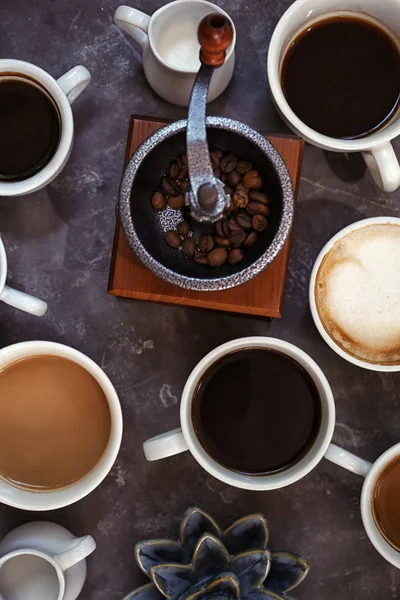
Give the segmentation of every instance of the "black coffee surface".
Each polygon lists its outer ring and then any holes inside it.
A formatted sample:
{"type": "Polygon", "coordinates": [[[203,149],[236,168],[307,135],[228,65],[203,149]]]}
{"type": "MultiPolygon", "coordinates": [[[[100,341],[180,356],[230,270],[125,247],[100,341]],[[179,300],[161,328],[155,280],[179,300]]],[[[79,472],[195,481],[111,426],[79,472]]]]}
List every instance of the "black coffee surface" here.
{"type": "Polygon", "coordinates": [[[21,80],[4,80],[0,85],[0,180],[22,180],[28,178],[45,166],[53,156],[58,146],[60,135],[60,124],[58,112],[50,98],[43,92],[35,86],[21,80]]]}
{"type": "Polygon", "coordinates": [[[303,122],[316,131],[334,138],[349,139],[363,137],[383,126],[390,118],[399,106],[400,82],[400,58],[399,49],[384,30],[358,17],[339,16],[319,21],[297,37],[288,49],[284,58],[281,75],[283,91],[290,107],[303,122]]]}
{"type": "Polygon", "coordinates": [[[212,366],[199,384],[193,403],[193,422],[198,437],[207,453],[225,467],[247,474],[263,474],[275,472],[286,468],[297,461],[306,453],[318,434],[321,418],[321,406],[317,389],[309,375],[297,362],[278,352],[262,349],[246,349],[226,355],[212,366]]]}

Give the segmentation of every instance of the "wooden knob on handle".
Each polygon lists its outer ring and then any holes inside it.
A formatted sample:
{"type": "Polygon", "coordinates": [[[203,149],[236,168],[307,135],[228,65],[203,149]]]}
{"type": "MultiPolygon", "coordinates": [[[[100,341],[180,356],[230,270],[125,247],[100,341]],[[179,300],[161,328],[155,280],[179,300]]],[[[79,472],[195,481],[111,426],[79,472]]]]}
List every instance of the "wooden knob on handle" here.
{"type": "Polygon", "coordinates": [[[210,14],[203,18],[199,25],[198,32],[198,39],[201,46],[200,55],[201,62],[209,66],[218,67],[224,63],[227,49],[233,41],[233,29],[231,23],[226,16],[217,12],[210,14]]]}

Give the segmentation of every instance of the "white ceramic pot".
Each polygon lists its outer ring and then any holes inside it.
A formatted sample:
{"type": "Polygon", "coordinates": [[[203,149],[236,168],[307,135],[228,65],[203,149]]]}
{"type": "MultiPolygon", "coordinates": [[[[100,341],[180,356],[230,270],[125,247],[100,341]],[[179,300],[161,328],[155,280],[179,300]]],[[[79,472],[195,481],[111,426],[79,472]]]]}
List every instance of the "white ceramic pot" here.
{"type": "Polygon", "coordinates": [[[159,8],[151,17],[137,9],[122,5],[117,8],[114,17],[115,22],[141,46],[143,54],[143,66],[146,77],[150,85],[157,94],[169,102],[181,106],[187,107],[195,77],[200,67],[200,60],[191,60],[186,64],[185,57],[201,49],[197,39],[197,29],[200,22],[206,15],[215,12],[223,13],[230,20],[234,34],[233,41],[227,51],[225,63],[213,73],[209,88],[208,101],[212,101],[224,91],[231,79],[234,70],[236,34],[233,22],[227,13],[216,5],[205,0],[176,0],[159,8]]]}
{"type": "Polygon", "coordinates": [[[12,59],[0,59],[0,81],[9,79],[33,81],[46,90],[57,106],[61,121],[61,137],[56,152],[49,162],[40,170],[32,176],[20,181],[0,181],[0,196],[18,196],[30,193],[42,188],[52,181],[63,169],[69,157],[73,143],[74,124],[72,111],[70,106],[90,82],[90,73],[84,66],[76,66],[56,80],[48,73],[39,67],[24,61],[12,59]]]}
{"type": "Polygon", "coordinates": [[[48,511],[69,505],[83,498],[96,488],[108,474],[114,463],[120,448],[123,426],[121,409],[117,394],[111,382],[105,373],[97,364],[84,354],[70,347],[58,343],[43,341],[31,341],[19,343],[0,349],[0,370],[12,363],[23,358],[40,355],[49,355],[63,357],[76,363],[85,369],[94,377],[101,387],[108,401],[111,415],[111,429],[108,444],[100,460],[92,470],[83,478],[68,487],[47,491],[29,491],[15,486],[0,477],[0,502],[21,509],[35,511],[48,511]]]}
{"type": "Polygon", "coordinates": [[[14,307],[36,316],[43,316],[47,310],[47,303],[37,298],[9,287],[6,285],[7,269],[7,258],[4,245],[0,236],[0,300],[14,307]]]}
{"type": "Polygon", "coordinates": [[[76,600],[82,589],[86,576],[86,558],[96,549],[96,543],[91,536],[76,538],[66,529],[54,523],[48,522],[34,522],[25,524],[13,530],[4,537],[0,544],[0,600],[39,600],[76,600]]]}
{"type": "Polygon", "coordinates": [[[332,138],[321,134],[312,129],[300,120],[290,107],[283,93],[280,80],[282,61],[286,49],[291,39],[321,17],[336,14],[347,14],[362,13],[364,17],[369,15],[373,22],[379,22],[380,26],[386,28],[389,34],[400,44],[400,0],[386,0],[379,2],[375,0],[296,0],[287,10],[279,21],[274,31],[269,45],[267,66],[270,88],[275,104],[283,119],[294,132],[303,137],[311,144],[326,150],[348,153],[361,151],[368,168],[377,185],[387,192],[395,191],[400,186],[400,167],[392,146],[390,142],[400,134],[400,114],[398,110],[388,124],[373,134],[356,140],[344,140],[332,138]]]}

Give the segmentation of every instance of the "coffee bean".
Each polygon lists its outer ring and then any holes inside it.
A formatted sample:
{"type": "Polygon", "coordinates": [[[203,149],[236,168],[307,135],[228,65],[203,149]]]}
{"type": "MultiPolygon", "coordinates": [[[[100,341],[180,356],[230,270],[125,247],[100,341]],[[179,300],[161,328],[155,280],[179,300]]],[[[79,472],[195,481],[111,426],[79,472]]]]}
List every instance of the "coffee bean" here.
{"type": "Polygon", "coordinates": [[[152,199],[152,205],[154,209],[159,210],[163,210],[166,208],[167,202],[165,195],[162,192],[158,191],[153,194],[152,199]]]}
{"type": "Polygon", "coordinates": [[[177,188],[169,178],[165,177],[164,177],[161,182],[161,186],[164,192],[170,196],[174,196],[178,194],[178,190],[177,188]]]}
{"type": "Polygon", "coordinates": [[[196,263],[206,265],[207,263],[207,256],[205,253],[197,252],[196,253],[194,257],[194,260],[196,263]]]}
{"type": "Polygon", "coordinates": [[[255,231],[260,232],[264,231],[266,229],[267,225],[267,219],[263,216],[259,214],[257,214],[253,216],[252,221],[252,225],[255,230],[255,231]]]}
{"type": "Polygon", "coordinates": [[[259,190],[262,186],[262,180],[260,176],[259,175],[258,171],[254,170],[252,170],[247,172],[244,176],[243,181],[244,185],[250,189],[259,190]]]}
{"type": "Polygon", "coordinates": [[[239,225],[236,220],[232,218],[228,221],[228,225],[229,233],[230,233],[234,231],[243,231],[242,227],[239,225]]]}
{"type": "Polygon", "coordinates": [[[233,189],[231,186],[227,185],[225,185],[224,188],[225,195],[226,194],[232,195],[234,190],[233,189]]]}
{"type": "Polygon", "coordinates": [[[181,244],[181,239],[178,233],[174,230],[170,230],[166,232],[165,236],[165,240],[170,246],[174,248],[178,248],[181,244]]]}
{"type": "Polygon", "coordinates": [[[220,220],[216,222],[215,227],[217,235],[221,237],[224,237],[224,233],[222,227],[222,220],[220,220]]]}
{"type": "Polygon", "coordinates": [[[190,189],[190,182],[186,180],[185,180],[181,182],[180,183],[180,192],[184,194],[190,189]]]}
{"type": "Polygon", "coordinates": [[[229,233],[230,233],[229,224],[228,220],[226,218],[222,220],[222,230],[225,237],[228,237],[229,233]]]}
{"type": "Polygon", "coordinates": [[[248,248],[252,247],[256,242],[257,240],[257,233],[253,231],[254,232],[249,233],[243,244],[243,247],[248,248]]]}
{"type": "Polygon", "coordinates": [[[254,201],[253,201],[248,204],[246,209],[248,213],[252,216],[256,214],[261,214],[266,217],[269,213],[269,207],[262,203],[254,201]]]}
{"type": "Polygon", "coordinates": [[[249,200],[247,194],[244,192],[240,191],[236,191],[233,195],[233,199],[232,200],[234,205],[239,208],[245,208],[248,204],[249,200]]]}
{"type": "Polygon", "coordinates": [[[186,237],[190,232],[190,228],[189,224],[185,221],[181,221],[177,226],[177,230],[179,234],[183,237],[186,237]]]}
{"type": "Polygon", "coordinates": [[[227,179],[228,184],[234,187],[240,183],[241,181],[241,177],[237,171],[235,170],[234,170],[228,174],[227,179]]]}
{"type": "Polygon", "coordinates": [[[171,179],[175,180],[179,178],[178,177],[180,171],[180,167],[177,162],[174,162],[170,167],[169,174],[171,178],[171,179]]]}
{"type": "Polygon", "coordinates": [[[235,186],[235,191],[239,192],[243,192],[247,194],[248,194],[249,190],[242,184],[244,183],[240,183],[235,186]]]}
{"type": "Polygon", "coordinates": [[[194,239],[190,237],[186,237],[182,242],[182,247],[183,251],[187,257],[191,258],[195,255],[196,251],[196,244],[194,239]]]}
{"type": "Polygon", "coordinates": [[[231,244],[234,248],[239,248],[243,243],[246,237],[246,233],[242,230],[238,230],[236,231],[232,231],[229,236],[229,240],[231,244]]]}
{"type": "Polygon", "coordinates": [[[221,179],[221,170],[218,168],[214,170],[214,174],[217,179],[221,179]]]}
{"type": "Polygon", "coordinates": [[[230,153],[222,157],[220,163],[220,167],[224,174],[225,173],[229,173],[234,170],[236,166],[238,161],[236,155],[232,154],[234,153],[230,153]]]}
{"type": "Polygon", "coordinates": [[[217,245],[222,247],[226,247],[230,245],[230,243],[228,239],[224,237],[218,235],[214,235],[214,240],[217,245]]]}
{"type": "Polygon", "coordinates": [[[213,250],[207,255],[207,264],[210,266],[214,267],[218,267],[222,265],[226,262],[227,258],[227,252],[225,248],[217,248],[213,250]]]}
{"type": "Polygon", "coordinates": [[[217,155],[220,160],[223,156],[223,151],[222,151],[219,149],[213,149],[212,151],[217,155]]]}
{"type": "Polygon", "coordinates": [[[240,160],[237,164],[236,169],[239,174],[243,175],[249,171],[252,170],[252,165],[250,162],[240,160]]]}
{"type": "Polygon", "coordinates": [[[212,151],[211,153],[210,151],[210,156],[211,164],[213,169],[217,169],[219,167],[220,163],[220,157],[218,152],[216,151],[212,151]]]}
{"type": "Polygon", "coordinates": [[[179,158],[180,159],[180,163],[181,167],[182,167],[188,164],[187,155],[186,153],[182,153],[179,158]]]}
{"type": "Polygon", "coordinates": [[[173,196],[169,196],[168,201],[169,206],[174,209],[181,209],[184,207],[185,203],[185,199],[183,195],[181,194],[182,195],[173,196]]]}
{"type": "Polygon", "coordinates": [[[228,260],[229,264],[234,265],[240,262],[243,258],[243,251],[237,248],[230,251],[228,256],[228,260]]]}
{"type": "Polygon", "coordinates": [[[247,214],[243,212],[240,212],[235,215],[236,222],[237,222],[243,230],[251,230],[252,228],[252,224],[251,217],[247,214]]]}
{"type": "Polygon", "coordinates": [[[180,181],[185,180],[188,176],[188,167],[189,166],[185,165],[180,169],[177,179],[180,181]]]}
{"type": "Polygon", "coordinates": [[[213,249],[214,245],[214,241],[212,236],[208,234],[204,234],[202,235],[201,235],[198,241],[198,247],[201,253],[202,252],[207,253],[211,251],[213,249]]]}
{"type": "Polygon", "coordinates": [[[258,191],[252,191],[248,194],[250,199],[267,205],[270,204],[270,199],[265,193],[258,191]]]}

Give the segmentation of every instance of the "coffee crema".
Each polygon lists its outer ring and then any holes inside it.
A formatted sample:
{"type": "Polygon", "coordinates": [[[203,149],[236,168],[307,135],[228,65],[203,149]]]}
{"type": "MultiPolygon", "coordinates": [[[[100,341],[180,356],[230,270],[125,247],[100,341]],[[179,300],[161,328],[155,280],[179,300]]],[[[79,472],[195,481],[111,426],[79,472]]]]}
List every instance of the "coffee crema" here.
{"type": "Polygon", "coordinates": [[[227,468],[247,475],[264,475],[279,472],[298,462],[312,446],[319,432],[322,412],[319,394],[315,384],[306,370],[294,360],[283,353],[266,348],[248,348],[235,351],[219,359],[209,368],[198,385],[194,395],[192,410],[193,425],[200,442],[209,456],[227,468]]]}
{"type": "Polygon", "coordinates": [[[384,467],[378,478],[373,492],[372,507],[372,511],[375,523],[383,536],[390,545],[400,552],[400,512],[399,508],[400,494],[400,457],[396,457],[384,467]]]}
{"type": "Polygon", "coordinates": [[[326,331],[338,346],[351,356],[367,362],[385,365],[395,365],[400,363],[400,225],[385,223],[368,225],[349,233],[335,243],[323,259],[317,273],[314,292],[318,315],[326,331]]]}
{"type": "Polygon", "coordinates": [[[43,491],[62,488],[72,484],[84,477],[94,468],[101,458],[107,446],[111,430],[111,416],[108,401],[101,387],[91,374],[75,362],[64,358],[48,355],[37,355],[18,360],[8,365],[0,371],[0,476],[11,484],[33,491],[43,491]]]}

